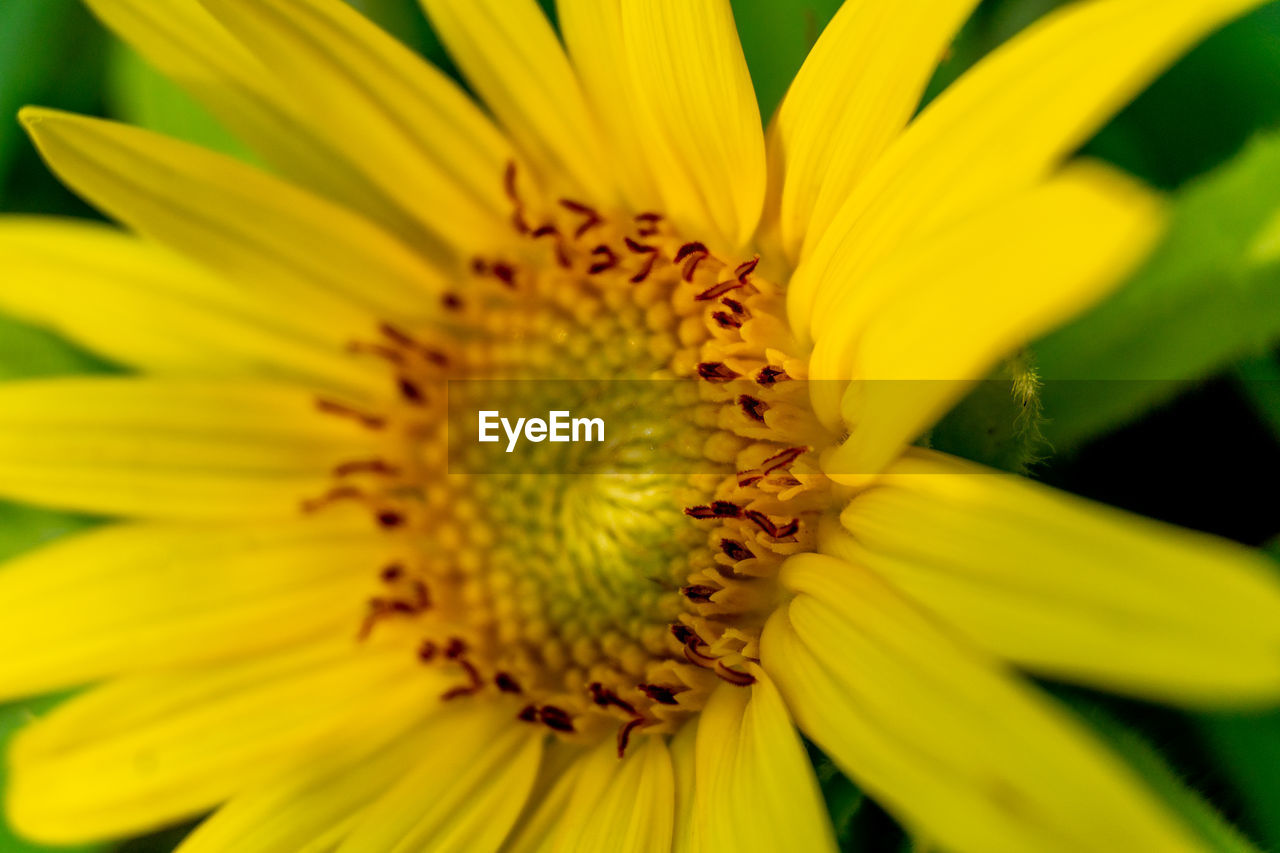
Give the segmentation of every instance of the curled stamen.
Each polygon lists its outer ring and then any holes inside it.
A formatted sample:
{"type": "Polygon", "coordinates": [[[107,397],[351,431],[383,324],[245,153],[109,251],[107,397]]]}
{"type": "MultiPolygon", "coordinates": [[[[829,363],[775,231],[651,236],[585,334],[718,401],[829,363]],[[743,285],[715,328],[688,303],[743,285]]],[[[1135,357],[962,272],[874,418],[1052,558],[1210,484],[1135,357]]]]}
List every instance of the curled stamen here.
{"type": "Polygon", "coordinates": [[[537,239],[549,236],[554,238],[557,263],[561,267],[567,269],[571,267],[572,263],[566,251],[562,235],[559,230],[554,224],[549,223],[543,225],[531,232],[531,237],[537,239]]]}
{"type": "Polygon", "coordinates": [[[593,703],[601,707],[616,706],[631,714],[635,714],[636,710],[632,704],[622,699],[613,691],[604,687],[600,682],[594,682],[588,687],[593,703]]]}
{"type": "Polygon", "coordinates": [[[758,254],[753,260],[742,263],[735,270],[734,274],[737,280],[743,284],[747,284],[750,276],[756,269],[760,261],[758,254]]]}
{"type": "Polygon", "coordinates": [[[745,283],[736,279],[721,282],[701,292],[695,296],[695,301],[708,301],[716,299],[733,290],[743,287],[745,283]]]}
{"type": "Polygon", "coordinates": [[[714,667],[715,674],[724,680],[737,686],[748,686],[755,683],[756,678],[748,673],[742,673],[725,666],[721,661],[717,660],[714,667]]]}
{"type": "Polygon", "coordinates": [[[778,525],[761,512],[756,510],[749,510],[744,513],[744,517],[753,523],[769,536],[775,539],[784,539],[794,535],[799,531],[799,519],[793,519],[782,526],[778,525]]]}
{"type": "Polygon", "coordinates": [[[646,720],[642,717],[636,717],[623,725],[620,729],[617,736],[617,752],[619,759],[623,758],[629,743],[631,733],[638,727],[646,723],[646,720]]]}
{"type": "Polygon", "coordinates": [[[603,218],[594,208],[579,202],[563,198],[558,201],[561,206],[570,211],[585,217],[585,221],[577,228],[574,235],[575,239],[580,239],[589,231],[603,222],[603,218]]]}
{"type": "Polygon", "coordinates": [[[602,273],[616,266],[618,262],[618,258],[616,254],[609,246],[603,244],[592,249],[592,257],[601,257],[604,259],[592,264],[588,269],[588,273],[594,275],[602,273]]]}
{"type": "Polygon", "coordinates": [[[530,229],[525,216],[525,206],[518,189],[518,168],[516,162],[513,160],[508,162],[504,174],[504,190],[509,200],[513,206],[512,223],[518,233],[523,234],[529,233],[530,229]]]}
{"type": "Polygon", "coordinates": [[[317,409],[323,413],[351,419],[357,421],[363,426],[372,430],[380,430],[385,428],[387,423],[385,418],[360,411],[348,405],[317,396],[315,402],[317,409]]]}
{"type": "Polygon", "coordinates": [[[638,226],[637,233],[642,237],[647,237],[655,235],[658,231],[658,224],[663,220],[663,216],[657,213],[648,212],[635,215],[634,220],[638,226]]]}

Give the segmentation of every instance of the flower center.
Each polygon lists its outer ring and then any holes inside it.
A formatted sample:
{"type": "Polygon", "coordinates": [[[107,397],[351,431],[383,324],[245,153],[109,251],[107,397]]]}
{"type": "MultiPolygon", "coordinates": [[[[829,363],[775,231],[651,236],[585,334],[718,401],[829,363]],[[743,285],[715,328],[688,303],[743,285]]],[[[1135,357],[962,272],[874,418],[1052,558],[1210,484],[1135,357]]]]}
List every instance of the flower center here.
{"type": "Polygon", "coordinates": [[[621,753],[634,733],[667,733],[698,709],[718,683],[750,684],[745,664],[758,658],[758,634],[778,595],[773,578],[784,556],[811,548],[829,482],[817,471],[816,452],[833,440],[811,414],[803,381],[805,362],[784,321],[782,292],[759,272],[759,259],[720,259],[701,243],[680,238],[656,212],[617,221],[571,198],[529,204],[514,165],[504,177],[520,248],[505,256],[474,258],[466,285],[443,296],[443,321],[427,329],[386,323],[368,340],[352,342],[352,353],[385,361],[394,375],[399,403],[374,413],[327,398],[318,402],[323,412],[360,420],[382,439],[378,456],[338,466],[331,492],[302,505],[313,513],[338,500],[365,501],[387,533],[404,541],[403,558],[380,569],[380,586],[357,633],[366,638],[388,620],[412,620],[423,664],[451,666],[459,683],[444,695],[450,700],[489,692],[519,697],[519,718],[569,737],[595,737],[612,727],[621,753]],[[477,413],[483,410],[532,416],[559,410],[598,418],[609,432],[596,442],[539,442],[526,453],[505,454],[510,432],[487,446],[476,442],[477,413]]]}

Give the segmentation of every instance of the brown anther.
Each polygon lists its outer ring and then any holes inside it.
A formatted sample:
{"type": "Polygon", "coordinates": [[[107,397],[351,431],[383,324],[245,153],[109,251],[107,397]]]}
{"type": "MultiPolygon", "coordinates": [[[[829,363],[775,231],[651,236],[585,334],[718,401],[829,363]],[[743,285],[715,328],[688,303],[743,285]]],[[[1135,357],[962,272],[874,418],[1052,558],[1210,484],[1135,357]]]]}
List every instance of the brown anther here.
{"type": "Polygon", "coordinates": [[[375,356],[395,365],[403,365],[406,360],[404,354],[400,351],[388,346],[357,341],[352,341],[347,344],[347,351],[354,354],[365,354],[375,356]]]}
{"type": "Polygon", "coordinates": [[[450,361],[446,354],[424,344],[405,331],[387,322],[383,322],[378,325],[380,333],[401,347],[416,353],[429,362],[439,367],[447,367],[450,361]]]}
{"type": "Polygon", "coordinates": [[[530,236],[536,239],[549,236],[554,237],[557,263],[561,267],[567,269],[573,265],[565,249],[563,238],[559,230],[554,224],[548,223],[534,230],[530,236]]]}
{"type": "Polygon", "coordinates": [[[677,694],[686,691],[688,687],[673,685],[639,684],[637,688],[653,701],[663,705],[678,705],[677,694]]]}
{"type": "Polygon", "coordinates": [[[461,297],[453,293],[444,293],[441,298],[441,306],[450,311],[455,311],[460,310],[463,306],[463,301],[461,297]]]}
{"type": "Polygon", "coordinates": [[[510,675],[504,672],[500,672],[495,675],[494,683],[501,692],[513,694],[521,694],[523,691],[518,682],[510,675]]]}
{"type": "Polygon", "coordinates": [[[524,204],[518,190],[518,169],[514,160],[508,162],[504,175],[504,190],[513,207],[512,223],[518,233],[527,234],[530,230],[525,217],[524,204]]]}
{"type": "Polygon", "coordinates": [[[382,510],[376,513],[376,520],[381,527],[388,529],[392,529],[400,527],[404,524],[406,519],[403,514],[394,510],[382,510]]]}
{"type": "Polygon", "coordinates": [[[670,630],[675,639],[682,644],[687,644],[697,639],[697,634],[692,628],[682,623],[674,623],[670,626],[670,630]]]}
{"type": "Polygon", "coordinates": [[[637,232],[640,236],[645,237],[652,236],[658,232],[658,224],[662,221],[663,217],[661,214],[649,212],[639,214],[634,217],[634,221],[638,226],[637,232]]]}
{"type": "Polygon", "coordinates": [[[697,371],[699,376],[703,379],[710,382],[728,382],[739,377],[741,375],[722,363],[716,362],[704,362],[697,365],[697,371]]]}
{"type": "Polygon", "coordinates": [[[810,451],[810,447],[793,447],[782,451],[766,459],[762,464],[762,468],[766,473],[770,473],[779,469],[787,467],[794,463],[799,457],[810,451]]]}
{"type": "Polygon", "coordinates": [[[658,259],[658,255],[654,253],[649,255],[642,266],[636,273],[631,276],[630,281],[633,284],[640,284],[647,280],[652,273],[658,259]]]}
{"type": "Polygon", "coordinates": [[[725,298],[720,301],[736,315],[743,315],[747,312],[745,306],[739,301],[729,298],[725,298]]]}
{"type": "Polygon", "coordinates": [[[305,500],[300,503],[300,509],[305,513],[310,514],[341,500],[363,500],[366,496],[362,491],[352,486],[339,486],[331,489],[323,495],[317,498],[305,500]]]}
{"type": "Polygon", "coordinates": [[[539,720],[549,728],[555,731],[565,733],[573,733],[575,729],[570,714],[564,710],[554,706],[544,705],[538,711],[539,720]]]}
{"type": "Polygon", "coordinates": [[[424,640],[419,646],[417,650],[417,655],[420,661],[427,662],[433,661],[439,651],[436,644],[430,640],[424,640]]]}
{"type": "Polygon", "coordinates": [[[741,543],[735,540],[724,538],[720,540],[720,547],[722,552],[731,559],[735,561],[741,561],[754,558],[754,554],[751,550],[741,543]]]}
{"type": "Polygon", "coordinates": [[[775,539],[784,539],[794,535],[799,530],[799,519],[794,519],[780,527],[763,513],[756,510],[749,510],[744,513],[744,517],[753,523],[769,536],[775,539]]]}
{"type": "Polygon", "coordinates": [[[470,269],[472,273],[478,276],[484,276],[488,274],[489,270],[488,262],[482,257],[477,256],[473,258],[470,265],[470,269]]]}
{"type": "Polygon", "coordinates": [[[757,374],[755,381],[762,386],[766,387],[770,387],[780,382],[790,379],[783,368],[767,366],[757,374]]]}
{"type": "Polygon", "coordinates": [[[723,328],[730,329],[739,329],[743,324],[743,319],[724,311],[717,311],[712,314],[712,318],[723,328]]]}
{"type": "Polygon", "coordinates": [[[695,519],[700,520],[718,518],[738,518],[742,516],[742,507],[727,501],[715,501],[708,505],[702,505],[685,508],[685,514],[695,519]]]}
{"type": "Polygon", "coordinates": [[[558,203],[563,207],[571,212],[585,217],[584,221],[579,225],[574,234],[575,239],[579,239],[592,229],[602,223],[603,219],[595,209],[582,203],[562,198],[558,203]]]}
{"type": "Polygon", "coordinates": [[[622,699],[613,691],[604,687],[600,682],[593,682],[588,688],[592,700],[597,706],[606,707],[612,705],[620,708],[630,714],[635,714],[636,710],[632,704],[622,699]]]}
{"type": "Polygon", "coordinates": [[[382,476],[396,476],[401,473],[400,469],[384,460],[375,458],[366,460],[353,460],[339,464],[332,469],[333,476],[341,478],[358,474],[374,474],[382,476]]]}
{"type": "Polygon", "coordinates": [[[630,737],[633,731],[647,722],[643,717],[636,717],[623,725],[619,730],[617,737],[617,754],[619,759],[625,757],[625,753],[629,743],[630,737]]]}
{"type": "Polygon", "coordinates": [[[709,301],[717,299],[734,290],[744,286],[744,282],[736,280],[729,280],[720,282],[696,295],[694,301],[709,301]]]}
{"type": "Polygon", "coordinates": [[[737,280],[743,284],[747,284],[749,277],[756,269],[760,261],[760,257],[756,256],[753,260],[740,264],[735,270],[734,274],[737,280]]]}
{"type": "Polygon", "coordinates": [[[717,676],[728,682],[737,686],[748,686],[756,682],[756,678],[748,673],[739,672],[724,665],[721,661],[717,660],[714,666],[714,671],[717,676]]]}
{"type": "Polygon", "coordinates": [[[636,254],[655,254],[659,251],[657,247],[641,243],[627,236],[624,240],[625,245],[630,251],[636,254]]]}
{"type": "Polygon", "coordinates": [[[517,714],[517,719],[529,723],[536,723],[538,720],[538,709],[533,705],[528,705],[517,714]]]}
{"type": "Polygon", "coordinates": [[[758,469],[750,469],[750,470],[738,472],[737,477],[737,482],[739,487],[746,488],[756,484],[764,478],[764,473],[758,469]]]}
{"type": "Polygon", "coordinates": [[[458,637],[450,637],[445,647],[444,652],[445,657],[450,660],[458,660],[467,653],[468,647],[464,640],[458,637]]]}
{"type": "Polygon", "coordinates": [[[386,418],[362,412],[344,404],[324,398],[317,397],[315,401],[317,409],[323,413],[351,419],[356,421],[366,428],[373,430],[380,430],[386,427],[386,418]]]}
{"type": "Polygon", "coordinates": [[[703,584],[694,584],[682,588],[681,593],[692,602],[703,604],[711,603],[711,599],[714,594],[720,590],[715,587],[703,584]]]}
{"type": "Polygon", "coordinates": [[[759,423],[765,423],[764,413],[768,411],[769,407],[765,402],[745,394],[738,397],[737,402],[744,413],[750,419],[759,423]]]}
{"type": "Polygon", "coordinates": [[[674,263],[679,263],[696,254],[709,254],[709,251],[703,243],[694,241],[687,243],[681,246],[674,259],[674,263]]]}
{"type": "Polygon", "coordinates": [[[596,247],[592,250],[592,256],[603,258],[593,264],[588,268],[588,273],[594,275],[604,272],[616,266],[618,262],[618,258],[615,252],[609,247],[603,244],[596,247]]]}
{"type": "Polygon", "coordinates": [[[385,583],[395,583],[404,577],[404,567],[397,563],[392,563],[383,568],[380,573],[380,579],[385,583]]]}
{"type": "Polygon", "coordinates": [[[483,688],[484,682],[475,666],[465,659],[457,659],[457,664],[462,667],[468,678],[468,684],[450,689],[441,695],[442,700],[447,701],[457,698],[476,694],[483,688]]]}
{"type": "Polygon", "coordinates": [[[717,659],[713,657],[703,654],[699,651],[696,643],[691,642],[685,644],[682,649],[683,654],[687,661],[701,667],[710,669],[715,667],[717,659]]]}
{"type": "Polygon", "coordinates": [[[398,390],[402,398],[411,404],[416,405],[422,405],[425,401],[425,397],[421,389],[417,384],[405,377],[397,377],[397,384],[398,390]]]}
{"type": "Polygon", "coordinates": [[[492,275],[504,285],[510,288],[516,287],[515,276],[515,269],[512,265],[502,262],[493,265],[492,270],[492,275]]]}

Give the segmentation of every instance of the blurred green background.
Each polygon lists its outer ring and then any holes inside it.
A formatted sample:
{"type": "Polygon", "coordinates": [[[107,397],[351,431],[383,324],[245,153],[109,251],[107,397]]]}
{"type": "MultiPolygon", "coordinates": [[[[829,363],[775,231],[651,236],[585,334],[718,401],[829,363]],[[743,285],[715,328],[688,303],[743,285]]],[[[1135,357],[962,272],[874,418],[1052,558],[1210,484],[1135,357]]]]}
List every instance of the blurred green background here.
{"type": "MultiPolygon", "coordinates": [[[[1042,420],[1029,430],[1005,384],[990,383],[959,406],[930,436],[935,445],[994,465],[1022,469],[1030,456],[1043,457],[1028,473],[1060,487],[1158,518],[1268,548],[1280,560],[1280,301],[1280,3],[1271,3],[1212,37],[1172,69],[1087,145],[1084,153],[1109,160],[1172,195],[1175,223],[1163,246],[1117,297],[1044,340],[992,378],[1005,381],[1034,365],[1045,378],[1042,420]],[[1115,382],[1054,382],[1083,375],[1115,382]]],[[[250,158],[215,121],[106,32],[73,0],[0,0],[0,211],[96,217],[46,172],[12,116],[22,104],[41,104],[128,121],[250,158]]],[[[1197,826],[1210,849],[1225,851],[1280,849],[1280,713],[1190,715],[1048,684],[1087,718],[1197,826]]],[[[739,26],[764,116],[769,115],[839,0],[733,0],[739,26]]],[[[933,95],[975,61],[1059,3],[1054,0],[986,0],[966,27],[929,88],[933,95]]],[[[0,379],[115,369],[45,332],[0,316],[0,379]]],[[[813,753],[845,849],[906,852],[912,843],[819,754],[813,753]]],[[[0,503],[0,560],[90,524],[93,520],[0,503]]],[[[348,0],[425,56],[453,70],[413,0],[348,0]]],[[[0,743],[29,716],[57,701],[49,698],[0,707],[0,743]]],[[[181,829],[94,850],[169,851],[185,832],[181,829]]],[[[1,853],[44,850],[20,842],[0,824],[1,853]]]]}

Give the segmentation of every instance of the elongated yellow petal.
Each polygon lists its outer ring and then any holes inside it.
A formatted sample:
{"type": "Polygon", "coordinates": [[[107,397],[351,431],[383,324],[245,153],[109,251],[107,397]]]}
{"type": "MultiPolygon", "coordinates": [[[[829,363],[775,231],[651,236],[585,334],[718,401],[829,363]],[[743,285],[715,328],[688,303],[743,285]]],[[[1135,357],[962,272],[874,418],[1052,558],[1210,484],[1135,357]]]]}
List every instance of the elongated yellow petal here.
{"type": "Polygon", "coordinates": [[[306,763],[284,771],[279,778],[237,794],[205,821],[179,845],[177,853],[314,853],[332,848],[373,804],[420,762],[430,742],[431,719],[424,725],[399,737],[380,750],[366,755],[312,755],[306,763]]]}
{"type": "Polygon", "coordinates": [[[796,77],[771,124],[769,136],[770,172],[781,177],[779,221],[784,248],[793,263],[820,237],[861,178],[907,124],[944,49],[975,6],[978,0],[920,0],[907,4],[884,3],[880,0],[847,0],[827,26],[796,77]]]}
{"type": "Polygon", "coordinates": [[[81,195],[142,234],[155,238],[248,286],[270,288],[282,297],[296,298],[298,311],[327,311],[337,318],[364,310],[383,316],[430,316],[436,312],[443,283],[439,273],[403,245],[360,217],[269,175],[224,156],[142,130],[110,122],[40,109],[25,109],[21,117],[50,167],[81,195]]]}
{"type": "Polygon", "coordinates": [[[137,833],[201,812],[232,794],[274,778],[284,769],[320,759],[361,755],[394,737],[437,705],[443,674],[422,667],[400,644],[356,646],[349,639],[237,664],[165,674],[133,676],[90,691],[24,728],[11,745],[7,813],[19,833],[46,843],[75,843],[137,833]]]}
{"type": "Polygon", "coordinates": [[[669,748],[673,766],[675,785],[675,809],[674,834],[671,849],[672,853],[689,853],[700,849],[699,821],[694,818],[694,806],[696,795],[696,751],[697,719],[685,724],[670,741],[669,748]]]}
{"type": "Polygon", "coordinates": [[[363,853],[374,850],[469,851],[496,851],[523,807],[538,771],[543,739],[540,733],[515,719],[516,709],[506,703],[475,700],[453,707],[433,721],[426,742],[420,747],[418,766],[361,816],[337,853],[363,853]]]}
{"type": "Polygon", "coordinates": [[[457,85],[340,0],[203,0],[205,6],[279,78],[284,96],[291,100],[313,134],[322,135],[350,162],[359,165],[371,183],[467,258],[494,245],[507,235],[508,202],[503,193],[503,172],[515,155],[509,144],[457,85]]]}
{"type": "Polygon", "coordinates": [[[503,853],[541,853],[552,850],[559,824],[571,799],[577,795],[580,780],[590,759],[590,752],[580,745],[553,739],[547,744],[539,774],[525,807],[502,846],[503,853]]]}
{"type": "MultiPolygon", "coordinates": [[[[1152,245],[1162,220],[1158,204],[1150,194],[1105,167],[1079,163],[1039,187],[1013,197],[962,222],[912,251],[887,262],[839,307],[842,325],[818,341],[810,365],[813,379],[854,379],[837,414],[831,400],[814,397],[819,417],[833,427],[848,426],[851,437],[826,461],[832,474],[854,476],[876,472],[939,417],[1005,355],[1099,300],[1120,282],[1152,245]]],[[[838,382],[820,382],[815,390],[839,391],[838,382]]]]}
{"type": "Polygon", "coordinates": [[[361,171],[361,162],[346,159],[329,143],[330,127],[317,133],[306,128],[297,106],[265,68],[213,18],[198,0],[85,0],[95,14],[159,70],[186,89],[268,161],[272,167],[294,181],[362,213],[416,246],[430,238],[421,226],[380,192],[361,171]]]}
{"type": "Polygon", "coordinates": [[[0,287],[0,308],[27,321],[52,328],[112,360],[155,374],[195,377],[268,377],[298,379],[317,387],[329,386],[360,394],[386,382],[374,365],[351,358],[344,350],[346,343],[364,331],[357,325],[344,328],[299,311],[266,292],[239,287],[178,256],[109,227],[80,220],[10,216],[0,224],[0,264],[6,271],[7,283],[0,287]]]}
{"type": "Polygon", "coordinates": [[[583,92],[555,33],[534,0],[420,0],[453,59],[537,171],[545,188],[602,203],[612,202],[615,192],[599,129],[588,108],[583,92]]]}
{"type": "Polygon", "coordinates": [[[642,737],[632,744],[626,756],[620,761],[612,739],[603,742],[586,758],[573,795],[561,819],[552,849],[557,851],[606,850],[621,853],[669,853],[672,843],[675,786],[671,756],[662,737],[642,737]]]}
{"type": "Polygon", "coordinates": [[[986,58],[932,103],[857,185],[794,278],[787,297],[792,323],[801,334],[812,329],[814,339],[837,326],[844,315],[836,309],[878,261],[891,252],[911,250],[933,230],[1040,181],[1170,62],[1208,32],[1263,0],[1109,0],[1074,4],[1047,16],[986,58]]]}
{"type": "Polygon", "coordinates": [[[726,253],[739,250],[751,240],[762,213],[766,186],[766,165],[759,111],[728,0],[706,0],[694,4],[683,0],[622,0],[622,30],[626,47],[626,59],[637,93],[636,116],[647,155],[666,210],[689,240],[702,240],[726,253]]]}
{"type": "Polygon", "coordinates": [[[256,520],[299,517],[301,500],[327,492],[333,465],[370,456],[369,431],[351,420],[320,413],[314,396],[292,387],[260,384],[187,382],[172,380],[100,377],[66,378],[9,383],[0,386],[0,493],[11,498],[97,514],[168,518],[256,520]]]}
{"type": "Polygon", "coordinates": [[[322,519],[249,526],[133,524],[108,527],[63,540],[0,567],[0,601],[5,602],[6,616],[0,623],[0,700],[42,693],[124,673],[219,661],[324,635],[355,636],[379,568],[393,560],[390,541],[359,515],[339,520],[322,519]]]}
{"type": "Polygon", "coordinates": [[[769,677],[757,667],[751,670],[757,681],[749,689],[725,684],[713,692],[699,720],[696,744],[694,819],[699,825],[700,850],[776,850],[835,851],[835,842],[817,782],[786,707],[769,677]]]}
{"type": "Polygon", "coordinates": [[[629,207],[635,212],[656,211],[660,206],[660,196],[644,152],[646,142],[636,115],[638,95],[634,81],[625,62],[621,61],[626,49],[620,0],[557,0],[559,26],[582,87],[604,134],[614,177],[629,207]]]}
{"type": "Polygon", "coordinates": [[[1214,704],[1280,700],[1280,585],[1268,560],[1247,548],[1133,516],[936,453],[915,450],[846,508],[841,520],[852,536],[825,535],[823,548],[875,571],[993,653],[1040,673],[1170,702],[1214,704]]]}
{"type": "Polygon", "coordinates": [[[1016,853],[1020,851],[1140,850],[1189,851],[1197,849],[1182,826],[1147,793],[1136,776],[1069,715],[922,615],[873,574],[829,557],[809,554],[793,558],[783,567],[782,582],[798,596],[769,620],[762,642],[763,665],[775,678],[799,724],[847,773],[914,832],[944,849],[976,853],[1016,853]]]}

